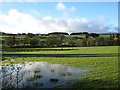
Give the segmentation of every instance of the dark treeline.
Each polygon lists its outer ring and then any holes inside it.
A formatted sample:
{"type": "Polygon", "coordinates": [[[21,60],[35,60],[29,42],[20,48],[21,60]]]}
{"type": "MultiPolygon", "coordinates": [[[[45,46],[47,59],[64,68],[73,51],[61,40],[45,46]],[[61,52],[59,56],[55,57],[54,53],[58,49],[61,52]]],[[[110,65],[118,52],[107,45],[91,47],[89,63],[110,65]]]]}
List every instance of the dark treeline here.
{"type": "Polygon", "coordinates": [[[59,35],[57,34],[69,35],[68,33],[64,32],[52,32],[54,33],[49,33],[46,35],[59,35]]]}
{"type": "MultiPolygon", "coordinates": [[[[15,34],[11,33],[0,32],[0,35],[7,35],[12,36],[23,35],[32,34],[34,36],[43,36],[56,35],[60,34],[65,35],[84,35],[91,34],[95,34],[97,33],[92,33],[84,32],[70,33],[70,34],[66,32],[54,32],[46,34],[36,33],[37,34],[29,33],[19,33],[15,34]]],[[[101,35],[111,35],[118,34],[119,36],[120,33],[101,33],[101,35]]]]}
{"type": "MultiPolygon", "coordinates": [[[[71,33],[70,34],[66,32],[51,32],[53,33],[43,34],[38,33],[36,34],[30,33],[30,34],[35,35],[39,36],[38,35],[42,36],[46,36],[59,34],[68,35],[77,35],[88,34],[88,32],[83,32],[71,33]]],[[[0,32],[1,35],[8,35],[12,36],[21,35],[27,35],[29,33],[19,33],[15,34],[9,33],[0,32]]]]}
{"type": "MultiPolygon", "coordinates": [[[[4,48],[8,48],[23,47],[21,48],[26,47],[24,48],[29,47],[71,47],[75,46],[73,47],[88,46],[115,46],[120,45],[120,34],[118,33],[109,34],[109,37],[100,37],[99,34],[93,33],[83,33],[85,34],[85,38],[76,38],[78,39],[68,36],[70,37],[64,36],[68,34],[66,33],[49,33],[49,36],[46,37],[45,40],[41,40],[40,37],[36,37],[36,35],[31,33],[26,33],[28,34],[23,33],[25,34],[21,34],[25,36],[22,38],[16,38],[15,35],[10,36],[12,37],[6,38],[4,38],[6,39],[2,41],[2,47],[4,48]]],[[[83,34],[82,32],[81,34],[83,34]]]]}
{"type": "Polygon", "coordinates": [[[80,32],[76,33],[72,33],[69,35],[77,35],[88,34],[88,32],[80,32]]]}

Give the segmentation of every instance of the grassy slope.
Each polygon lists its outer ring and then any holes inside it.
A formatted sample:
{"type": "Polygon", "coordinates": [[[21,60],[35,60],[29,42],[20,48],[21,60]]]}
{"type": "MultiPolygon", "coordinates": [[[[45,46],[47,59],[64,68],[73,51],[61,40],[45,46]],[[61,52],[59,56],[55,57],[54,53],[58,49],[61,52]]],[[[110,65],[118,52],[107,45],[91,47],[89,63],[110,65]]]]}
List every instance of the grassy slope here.
{"type": "MultiPolygon", "coordinates": [[[[24,61],[46,61],[50,63],[66,64],[70,66],[82,68],[87,67],[97,67],[97,68],[86,72],[86,74],[90,74],[92,76],[86,77],[84,77],[76,80],[79,81],[70,87],[82,88],[86,87],[87,88],[113,88],[117,87],[117,81],[116,81],[118,78],[118,46],[107,46],[105,47],[76,47],[62,48],[63,50],[60,50],[61,48],[43,48],[41,49],[46,49],[49,51],[43,51],[39,48],[35,48],[38,50],[41,50],[39,51],[32,51],[32,49],[29,48],[27,48],[31,50],[29,52],[12,52],[13,49],[9,50],[11,52],[4,52],[3,56],[9,57],[7,58],[13,57],[17,59],[14,63],[22,62],[20,58],[24,59],[24,61]],[[72,50],[65,50],[63,49],[74,49],[72,50]]],[[[1,63],[5,63],[9,61],[4,61],[1,63]]],[[[14,50],[16,50],[15,48],[14,50]]]]}

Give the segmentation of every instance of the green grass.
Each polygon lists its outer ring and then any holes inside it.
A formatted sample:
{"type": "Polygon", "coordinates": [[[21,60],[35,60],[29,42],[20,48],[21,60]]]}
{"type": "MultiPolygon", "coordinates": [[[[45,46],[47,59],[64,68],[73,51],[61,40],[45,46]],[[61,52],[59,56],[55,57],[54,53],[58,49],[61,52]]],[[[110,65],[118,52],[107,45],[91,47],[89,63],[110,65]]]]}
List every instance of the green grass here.
{"type": "Polygon", "coordinates": [[[110,37],[110,35],[100,35],[100,37],[110,37]]]}
{"type": "MultiPolygon", "coordinates": [[[[120,46],[104,46],[102,47],[75,47],[57,48],[24,48],[20,49],[16,48],[12,49],[6,49],[3,53],[3,57],[5,57],[9,59],[13,58],[17,60],[11,63],[21,63],[25,61],[43,61],[51,63],[63,64],[63,65],[65,64],[69,66],[81,68],[94,68],[93,70],[87,71],[84,73],[90,75],[89,77],[85,77],[74,80],[78,82],[73,85],[71,85],[71,87],[78,88],[117,88],[118,86],[118,81],[117,83],[118,77],[118,47],[120,46]],[[18,51],[21,50],[23,51],[18,51]],[[16,51],[18,52],[15,52],[16,51]]],[[[2,64],[7,63],[9,63],[9,61],[2,61],[2,64]]],[[[69,85],[68,87],[70,87],[69,85]]]]}
{"type": "MultiPolygon", "coordinates": [[[[41,40],[42,41],[46,40],[47,37],[50,37],[48,36],[34,36],[37,38],[41,40]]],[[[7,35],[2,35],[1,37],[0,35],[0,40],[5,40],[5,38],[8,38],[13,36],[7,35]]],[[[24,38],[26,36],[24,35],[18,35],[16,36],[15,37],[15,38],[20,39],[24,38]]]]}
{"type": "Polygon", "coordinates": [[[79,39],[80,38],[85,38],[85,35],[65,35],[65,37],[70,37],[78,39],[77,38],[79,39]]]}
{"type": "Polygon", "coordinates": [[[0,37],[4,38],[5,37],[13,37],[9,35],[0,35],[0,37]]]}
{"type": "Polygon", "coordinates": [[[26,36],[24,35],[19,35],[15,36],[15,38],[24,38],[26,36]]]}
{"type": "MultiPolygon", "coordinates": [[[[85,38],[85,35],[65,35],[65,37],[71,37],[75,39],[78,39],[85,38]]],[[[41,40],[41,41],[45,41],[47,38],[48,37],[50,36],[34,36],[37,38],[41,40]]],[[[8,38],[13,36],[7,35],[2,35],[1,37],[0,35],[0,40],[5,40],[5,38],[8,38]]],[[[15,36],[15,38],[20,39],[25,37],[25,35],[19,35],[15,36]]],[[[100,33],[100,37],[110,37],[110,35],[101,35],[100,33]]]]}

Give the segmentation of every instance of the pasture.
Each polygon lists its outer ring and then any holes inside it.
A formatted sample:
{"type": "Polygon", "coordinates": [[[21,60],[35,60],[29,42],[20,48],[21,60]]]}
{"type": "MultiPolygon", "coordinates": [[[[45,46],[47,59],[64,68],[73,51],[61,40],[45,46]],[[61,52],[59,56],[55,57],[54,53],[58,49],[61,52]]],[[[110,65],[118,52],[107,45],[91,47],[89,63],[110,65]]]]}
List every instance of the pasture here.
{"type": "Polygon", "coordinates": [[[1,61],[2,65],[6,64],[9,65],[12,63],[12,64],[26,62],[36,62],[42,61],[47,62],[53,64],[60,64],[65,66],[69,66],[77,68],[94,68],[91,70],[83,72],[85,74],[89,75],[89,76],[77,78],[77,79],[72,80],[73,84],[69,86],[70,85],[61,85],[56,87],[60,87],[79,88],[118,88],[119,79],[118,76],[118,54],[119,54],[118,50],[119,46],[102,46],[104,47],[99,46],[97,47],[77,47],[53,48],[19,48],[3,49],[3,59],[6,59],[3,61],[1,61]],[[14,61],[8,61],[11,59],[14,59],[14,61]]]}
{"type": "MultiPolygon", "coordinates": [[[[65,35],[65,37],[72,37],[70,38],[78,39],[85,38],[85,35],[65,35]]],[[[0,35],[0,40],[5,40],[5,38],[13,37],[10,35],[2,35],[1,37],[0,35]]],[[[41,39],[39,40],[44,40],[48,37],[50,36],[36,36],[34,37],[41,39]]],[[[15,38],[19,38],[17,39],[23,38],[26,36],[24,35],[16,35],[15,38]]],[[[104,35],[100,34],[100,37],[110,37],[110,35],[104,35]]]]}

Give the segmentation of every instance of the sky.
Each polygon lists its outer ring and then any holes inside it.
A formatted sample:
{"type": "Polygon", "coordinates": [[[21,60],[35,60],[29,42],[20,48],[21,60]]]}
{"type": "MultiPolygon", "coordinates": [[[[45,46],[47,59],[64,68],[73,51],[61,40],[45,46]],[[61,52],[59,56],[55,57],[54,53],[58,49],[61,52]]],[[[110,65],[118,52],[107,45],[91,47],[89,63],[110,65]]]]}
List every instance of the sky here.
{"type": "Polygon", "coordinates": [[[0,30],[1,32],[12,33],[41,33],[60,32],[66,32],[70,33],[75,32],[81,32],[98,33],[115,32],[119,31],[117,30],[118,26],[118,3],[116,2],[1,2],[0,5],[0,30]]]}

